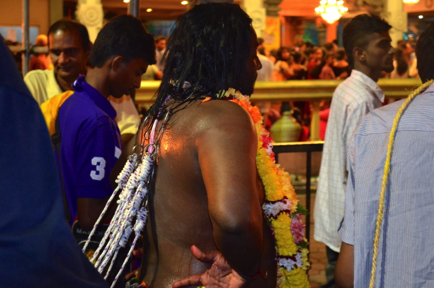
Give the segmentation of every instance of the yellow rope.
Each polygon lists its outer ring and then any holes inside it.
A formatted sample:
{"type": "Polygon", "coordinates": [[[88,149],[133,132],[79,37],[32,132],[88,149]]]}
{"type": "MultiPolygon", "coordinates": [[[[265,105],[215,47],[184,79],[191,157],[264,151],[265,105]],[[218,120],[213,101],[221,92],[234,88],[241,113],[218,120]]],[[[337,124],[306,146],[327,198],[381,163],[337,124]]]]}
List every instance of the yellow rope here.
{"type": "Polygon", "coordinates": [[[379,200],[379,205],[377,215],[376,228],[374,242],[374,247],[372,264],[371,275],[370,283],[369,288],[374,288],[375,279],[377,263],[377,259],[381,229],[383,219],[384,201],[390,169],[390,163],[395,134],[400,118],[403,112],[414,98],[425,90],[434,80],[430,80],[420,86],[411,93],[399,109],[394,119],[393,125],[389,137],[388,148],[383,177],[381,192],[379,200]]]}

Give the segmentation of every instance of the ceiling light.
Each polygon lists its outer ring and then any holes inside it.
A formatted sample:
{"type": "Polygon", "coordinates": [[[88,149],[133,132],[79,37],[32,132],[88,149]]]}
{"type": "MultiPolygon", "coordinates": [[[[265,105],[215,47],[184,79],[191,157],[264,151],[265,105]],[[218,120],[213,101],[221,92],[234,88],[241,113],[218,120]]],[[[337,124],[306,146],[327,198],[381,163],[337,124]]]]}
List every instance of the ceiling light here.
{"type": "Polygon", "coordinates": [[[423,15],[419,15],[418,17],[419,19],[423,19],[425,17],[423,15]]]}
{"type": "Polygon", "coordinates": [[[131,1],[129,0],[123,0],[124,3],[129,3],[131,1]]]}
{"type": "Polygon", "coordinates": [[[344,1],[340,0],[321,0],[320,2],[320,6],[314,9],[317,14],[320,14],[323,19],[330,24],[334,23],[335,22],[341,18],[342,14],[346,13],[348,10],[348,8],[344,6],[344,1]]]}
{"type": "Polygon", "coordinates": [[[152,12],[154,10],[152,8],[148,8],[147,10],[146,8],[146,12],[152,12]]]}
{"type": "Polygon", "coordinates": [[[188,3],[188,1],[182,1],[181,4],[183,5],[187,5],[188,3]]]}

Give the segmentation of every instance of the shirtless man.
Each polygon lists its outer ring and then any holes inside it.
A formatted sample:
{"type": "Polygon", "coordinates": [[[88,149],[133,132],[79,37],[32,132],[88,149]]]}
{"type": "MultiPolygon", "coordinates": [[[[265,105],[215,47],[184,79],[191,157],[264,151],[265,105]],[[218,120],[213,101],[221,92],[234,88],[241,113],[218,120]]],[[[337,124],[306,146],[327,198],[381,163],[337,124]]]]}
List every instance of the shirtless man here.
{"type": "MultiPolygon", "coordinates": [[[[249,17],[238,5],[210,3],[196,6],[180,18],[169,40],[166,71],[157,94],[156,103],[148,114],[155,118],[159,111],[173,111],[161,140],[155,184],[149,200],[150,215],[148,220],[144,258],[139,278],[154,288],[171,287],[175,281],[191,275],[203,275],[207,277],[194,276],[178,282],[172,287],[186,287],[209,286],[211,282],[203,281],[212,276],[212,264],[228,271],[222,275],[218,275],[221,287],[276,287],[276,267],[274,242],[269,228],[264,221],[261,206],[264,200],[264,193],[256,167],[257,135],[251,118],[243,108],[229,101],[217,100],[216,94],[231,87],[246,95],[252,94],[255,80],[261,65],[256,53],[258,42],[249,17]],[[220,251],[213,254],[204,254],[193,245],[204,251],[220,251]],[[210,263],[201,262],[192,255],[190,248],[197,257],[210,263]],[[211,97],[210,101],[202,102],[206,97],[211,97]]],[[[143,139],[144,131],[149,131],[151,120],[138,135],[143,139]]]]}

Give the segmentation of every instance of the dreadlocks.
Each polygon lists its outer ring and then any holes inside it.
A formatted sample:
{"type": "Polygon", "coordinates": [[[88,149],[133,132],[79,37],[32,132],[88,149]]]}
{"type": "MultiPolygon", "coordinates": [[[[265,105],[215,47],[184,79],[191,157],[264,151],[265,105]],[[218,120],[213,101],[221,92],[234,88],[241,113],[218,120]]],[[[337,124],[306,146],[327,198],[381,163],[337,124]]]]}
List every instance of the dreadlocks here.
{"type": "Polygon", "coordinates": [[[162,82],[156,94],[157,98],[153,107],[150,111],[150,115],[155,116],[169,94],[173,101],[184,103],[194,100],[201,96],[205,95],[215,98],[219,91],[226,90],[239,81],[242,75],[249,52],[249,47],[251,36],[251,19],[237,4],[221,3],[211,3],[198,5],[181,16],[178,20],[168,42],[168,46],[164,56],[166,62],[162,82]],[[189,88],[184,85],[185,81],[190,82],[189,88]]]}

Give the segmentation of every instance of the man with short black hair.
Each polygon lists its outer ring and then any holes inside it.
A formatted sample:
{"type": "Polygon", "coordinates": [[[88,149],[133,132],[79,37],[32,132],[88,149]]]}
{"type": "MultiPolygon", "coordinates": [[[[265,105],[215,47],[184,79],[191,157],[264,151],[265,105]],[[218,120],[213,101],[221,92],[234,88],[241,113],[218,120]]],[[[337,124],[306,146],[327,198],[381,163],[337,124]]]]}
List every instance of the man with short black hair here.
{"type": "Polygon", "coordinates": [[[141,76],[146,70],[148,65],[155,63],[154,44],[152,36],[148,34],[139,20],[131,16],[117,16],[105,25],[98,35],[94,45],[91,49],[88,62],[89,66],[86,76],[81,76],[73,82],[74,93],[63,103],[58,112],[58,116],[61,138],[61,164],[59,168],[63,176],[64,184],[72,220],[76,217],[81,227],[86,230],[91,230],[112,191],[109,181],[110,173],[121,153],[122,146],[119,130],[115,122],[116,112],[107,99],[110,95],[117,98],[130,93],[140,86],[141,76]]]}
{"type": "MultiPolygon", "coordinates": [[[[72,85],[79,75],[86,75],[86,65],[92,44],[89,38],[88,32],[85,26],[75,21],[69,20],[59,20],[50,27],[48,33],[48,44],[50,51],[51,61],[54,69],[50,70],[34,70],[25,75],[24,80],[34,98],[40,105],[51,98],[68,90],[72,90],[72,85]]],[[[137,111],[130,96],[125,95],[124,97],[117,99],[110,97],[109,100],[116,111],[116,120],[121,132],[123,145],[126,145],[132,137],[137,131],[140,121],[137,111]]]]}
{"type": "Polygon", "coordinates": [[[434,50],[434,26],[430,25],[420,36],[416,46],[419,72],[423,85],[411,93],[408,99],[395,102],[368,114],[351,140],[348,150],[349,166],[348,184],[346,190],[345,213],[339,234],[343,242],[336,269],[336,280],[340,287],[434,287],[434,280],[432,276],[434,272],[434,234],[430,228],[434,221],[433,174],[434,119],[432,113],[434,106],[434,87],[432,83],[434,59],[432,51],[434,50]]]}
{"type": "Polygon", "coordinates": [[[325,244],[328,261],[326,265],[326,275],[328,283],[324,287],[336,287],[334,281],[333,274],[341,244],[337,232],[344,213],[345,191],[347,179],[347,147],[354,132],[367,113],[381,106],[385,96],[381,89],[376,83],[381,75],[382,71],[391,72],[393,68],[393,60],[394,50],[391,45],[391,39],[388,32],[391,27],[388,23],[376,16],[361,15],[354,17],[343,29],[343,41],[349,64],[353,69],[350,77],[337,87],[334,93],[326,132],[314,213],[315,225],[314,239],[325,244]]]}

